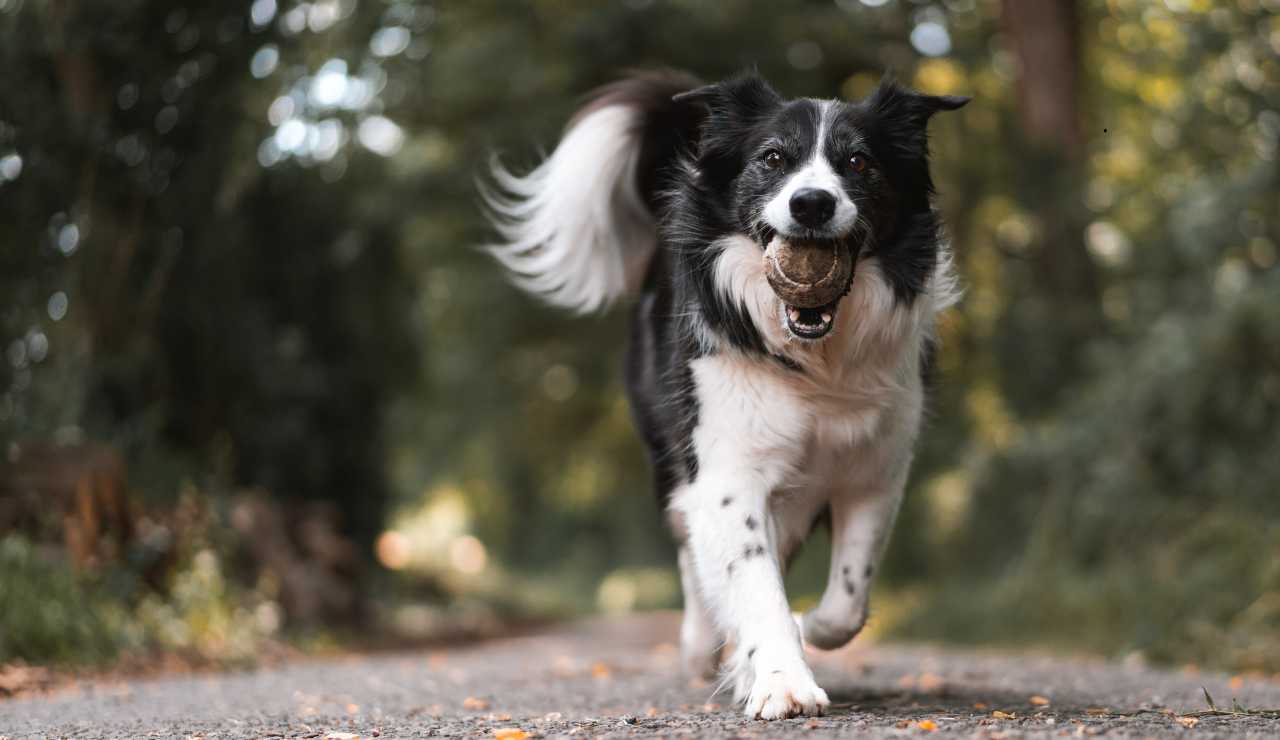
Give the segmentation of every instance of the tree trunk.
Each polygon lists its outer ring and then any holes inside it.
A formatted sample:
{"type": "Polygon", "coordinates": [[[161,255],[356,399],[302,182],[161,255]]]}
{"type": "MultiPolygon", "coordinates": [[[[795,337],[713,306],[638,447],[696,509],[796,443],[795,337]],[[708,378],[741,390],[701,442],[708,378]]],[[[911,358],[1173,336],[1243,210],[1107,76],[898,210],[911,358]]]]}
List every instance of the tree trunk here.
{"type": "Polygon", "coordinates": [[[1083,370],[1084,348],[1102,329],[1097,271],[1084,245],[1084,232],[1090,217],[1083,205],[1085,137],[1083,133],[1080,89],[1081,67],[1080,18],[1076,0],[1004,0],[1001,13],[1009,48],[1018,60],[1017,105],[1021,149],[1017,188],[1024,210],[1034,215],[1037,224],[1035,248],[1025,264],[1011,265],[1011,309],[1005,318],[1007,347],[1002,348],[1011,401],[1020,412],[1034,416],[1051,410],[1060,392],[1083,370]]]}

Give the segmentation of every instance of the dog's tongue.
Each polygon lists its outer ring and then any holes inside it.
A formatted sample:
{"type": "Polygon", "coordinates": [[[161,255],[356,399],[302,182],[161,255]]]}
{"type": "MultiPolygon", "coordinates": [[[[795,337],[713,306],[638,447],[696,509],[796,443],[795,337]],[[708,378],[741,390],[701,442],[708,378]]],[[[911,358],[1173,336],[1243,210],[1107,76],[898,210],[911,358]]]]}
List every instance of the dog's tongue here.
{"type": "Polygon", "coordinates": [[[801,308],[815,308],[833,303],[845,292],[853,270],[853,260],[849,249],[838,243],[788,240],[775,237],[765,249],[766,276],[771,287],[786,305],[801,308]]]}

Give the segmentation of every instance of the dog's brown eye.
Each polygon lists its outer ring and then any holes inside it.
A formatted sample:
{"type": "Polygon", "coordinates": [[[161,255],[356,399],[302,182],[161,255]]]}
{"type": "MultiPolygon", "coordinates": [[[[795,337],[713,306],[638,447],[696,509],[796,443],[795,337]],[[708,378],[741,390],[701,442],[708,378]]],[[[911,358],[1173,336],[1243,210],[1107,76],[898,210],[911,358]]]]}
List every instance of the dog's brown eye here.
{"type": "Polygon", "coordinates": [[[863,155],[859,154],[854,154],[849,159],[849,165],[852,170],[857,173],[861,173],[866,170],[869,163],[867,158],[863,155]]]}
{"type": "Polygon", "coordinates": [[[768,150],[764,155],[762,159],[765,165],[771,169],[775,169],[781,167],[783,162],[781,154],[775,150],[768,150]]]}

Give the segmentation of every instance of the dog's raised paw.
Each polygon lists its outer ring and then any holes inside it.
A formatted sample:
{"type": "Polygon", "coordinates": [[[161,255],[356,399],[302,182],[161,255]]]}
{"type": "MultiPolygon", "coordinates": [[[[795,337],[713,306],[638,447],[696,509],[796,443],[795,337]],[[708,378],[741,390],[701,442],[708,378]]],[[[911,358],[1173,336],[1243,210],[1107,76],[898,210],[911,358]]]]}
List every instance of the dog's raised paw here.
{"type": "Polygon", "coordinates": [[[817,685],[809,671],[805,668],[798,670],[778,670],[766,672],[756,677],[745,706],[745,714],[751,718],[768,720],[781,719],[805,715],[812,716],[823,715],[830,702],[825,691],[817,685]]]}

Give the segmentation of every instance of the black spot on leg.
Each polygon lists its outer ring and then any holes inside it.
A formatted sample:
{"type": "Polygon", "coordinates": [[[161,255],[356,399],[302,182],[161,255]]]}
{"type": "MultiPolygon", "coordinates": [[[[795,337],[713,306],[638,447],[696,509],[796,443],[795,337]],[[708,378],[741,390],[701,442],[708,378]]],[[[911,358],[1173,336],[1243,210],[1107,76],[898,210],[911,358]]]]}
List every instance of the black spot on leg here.
{"type": "Polygon", "coordinates": [[[754,552],[755,555],[759,556],[763,556],[765,553],[765,549],[763,545],[756,545],[754,552]]]}
{"type": "Polygon", "coordinates": [[[842,567],[842,575],[846,577],[847,578],[850,574],[850,567],[846,565],[842,567]]]}
{"type": "Polygon", "coordinates": [[[752,659],[756,651],[756,647],[752,647],[747,650],[746,656],[749,661],[752,659]]]}
{"type": "Polygon", "coordinates": [[[728,575],[732,576],[737,562],[736,558],[735,560],[730,561],[727,565],[727,571],[728,575]]]}
{"type": "Polygon", "coordinates": [[[732,503],[733,499],[731,496],[725,496],[721,502],[721,507],[728,507],[732,503]]]}
{"type": "Polygon", "coordinates": [[[848,579],[844,579],[844,588],[848,596],[854,596],[856,592],[856,587],[854,583],[848,579]]]}
{"type": "Polygon", "coordinates": [[[865,578],[870,578],[873,571],[873,567],[869,564],[865,566],[863,574],[865,578]]]}
{"type": "Polygon", "coordinates": [[[758,527],[758,523],[754,516],[748,515],[746,518],[745,523],[746,527],[750,530],[754,530],[758,527]]]}

